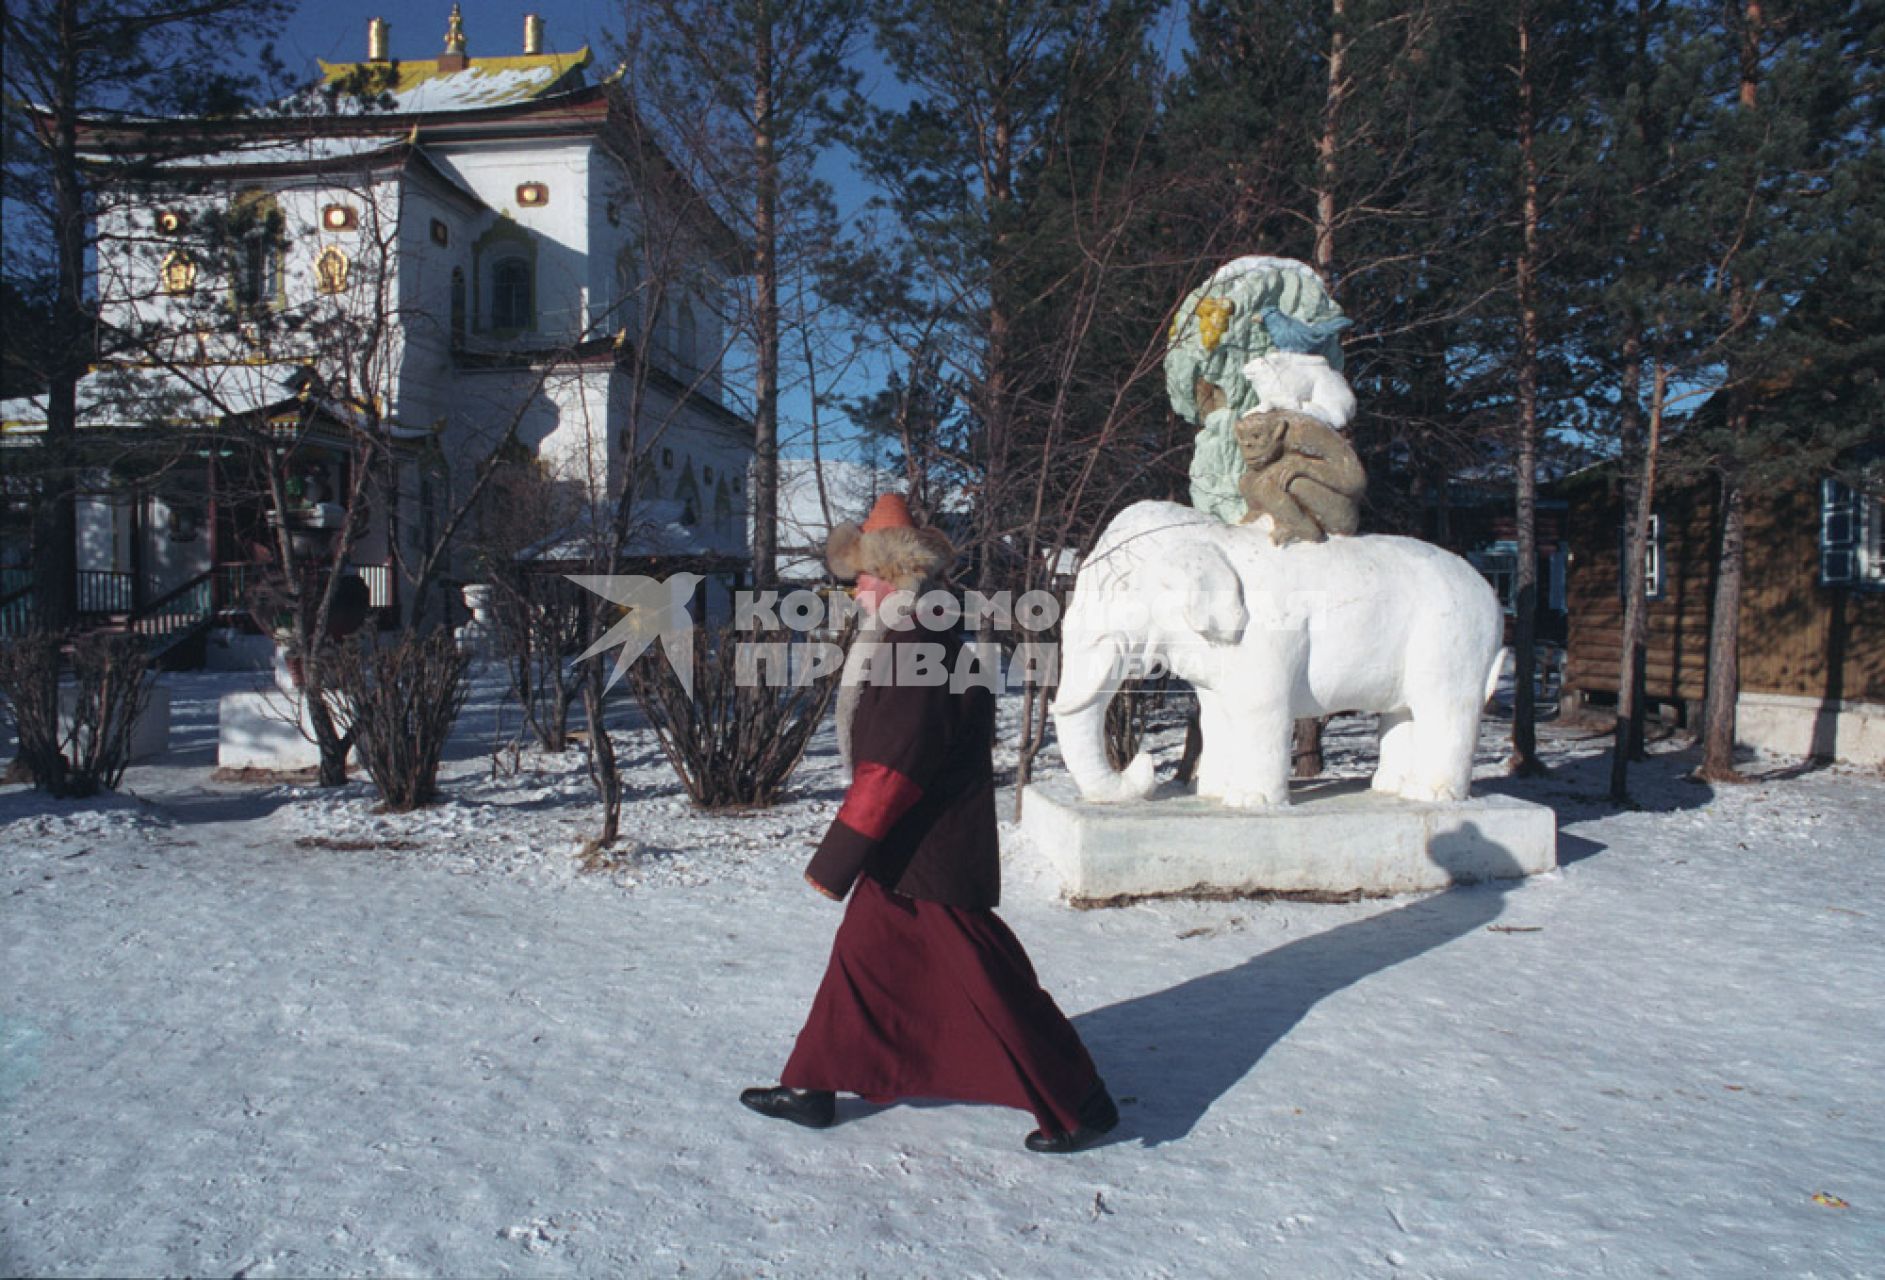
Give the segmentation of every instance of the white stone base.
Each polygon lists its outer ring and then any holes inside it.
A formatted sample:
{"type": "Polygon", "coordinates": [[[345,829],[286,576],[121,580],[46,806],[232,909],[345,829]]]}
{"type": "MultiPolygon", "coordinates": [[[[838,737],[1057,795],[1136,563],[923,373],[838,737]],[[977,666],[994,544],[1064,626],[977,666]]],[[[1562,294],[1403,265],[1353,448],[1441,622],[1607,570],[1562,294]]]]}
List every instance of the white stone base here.
{"type": "Polygon", "coordinates": [[[284,771],[318,768],[320,761],[319,751],[303,700],[276,691],[228,694],[219,701],[218,767],[228,769],[260,769],[284,771]]]}
{"type": "MultiPolygon", "coordinates": [[[[171,717],[171,693],[165,685],[154,684],[147,706],[131,724],[129,763],[145,763],[162,757],[168,751],[171,717]]],[[[61,732],[70,732],[77,701],[77,688],[65,687],[60,690],[61,732]]]]}
{"type": "Polygon", "coordinates": [[[1071,779],[1059,777],[1026,788],[1021,826],[1033,851],[1055,869],[1064,895],[1078,906],[1162,895],[1279,893],[1312,896],[1374,896],[1445,887],[1455,883],[1532,875],[1556,867],[1556,817],[1547,806],[1496,795],[1443,804],[1409,802],[1374,793],[1364,784],[1316,784],[1299,789],[1290,808],[1258,812],[1234,810],[1169,788],[1146,800],[1102,805],[1081,801],[1071,779]]]}
{"type": "Polygon", "coordinates": [[[1764,693],[1744,692],[1738,696],[1736,711],[1736,739],[1743,744],[1782,755],[1822,758],[1876,767],[1885,766],[1885,705],[1764,693]]]}

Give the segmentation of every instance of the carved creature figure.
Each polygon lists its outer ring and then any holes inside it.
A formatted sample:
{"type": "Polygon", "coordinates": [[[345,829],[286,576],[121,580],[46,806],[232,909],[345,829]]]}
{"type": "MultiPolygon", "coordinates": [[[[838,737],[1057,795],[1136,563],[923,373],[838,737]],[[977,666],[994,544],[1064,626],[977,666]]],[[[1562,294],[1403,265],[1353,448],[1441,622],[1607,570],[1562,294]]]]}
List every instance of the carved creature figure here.
{"type": "Polygon", "coordinates": [[[1331,535],[1353,535],[1359,527],[1359,501],[1366,488],[1366,476],[1353,450],[1343,438],[1317,418],[1303,412],[1273,411],[1248,414],[1237,422],[1235,432],[1246,466],[1238,487],[1247,507],[1246,524],[1267,513],[1272,519],[1271,538],[1277,544],[1296,541],[1318,542],[1331,535]]]}
{"type": "Polygon", "coordinates": [[[1359,461],[1338,434],[1355,416],[1356,400],[1341,372],[1340,332],[1349,324],[1311,267],[1294,260],[1252,256],[1227,264],[1184,300],[1174,317],[1166,363],[1167,387],[1175,410],[1199,425],[1190,471],[1192,505],[1228,523],[1241,523],[1269,513],[1277,541],[1319,540],[1331,533],[1352,533],[1356,526],[1354,503],[1365,487],[1359,461]],[[1270,429],[1243,426],[1252,413],[1293,415],[1324,427],[1291,432],[1279,424],[1280,448],[1253,465],[1246,434],[1270,429]],[[1253,472],[1253,467],[1274,469],[1275,475],[1253,472]]]}
{"type": "Polygon", "coordinates": [[[1308,414],[1338,432],[1351,423],[1357,408],[1356,398],[1343,376],[1330,366],[1326,358],[1314,353],[1277,350],[1249,360],[1242,369],[1257,395],[1257,412],[1283,411],[1308,414]]]}

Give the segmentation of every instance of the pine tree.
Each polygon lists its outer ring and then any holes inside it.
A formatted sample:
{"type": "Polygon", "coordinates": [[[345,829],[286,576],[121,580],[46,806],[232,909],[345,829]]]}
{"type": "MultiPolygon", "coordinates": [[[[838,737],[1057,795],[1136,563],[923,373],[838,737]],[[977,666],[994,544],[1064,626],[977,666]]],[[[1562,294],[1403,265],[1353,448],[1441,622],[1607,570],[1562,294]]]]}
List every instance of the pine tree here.
{"type": "Polygon", "coordinates": [[[654,117],[668,150],[751,240],[753,293],[750,333],[754,354],[753,407],[755,451],[750,495],[755,584],[769,586],[776,576],[779,472],[779,401],[786,323],[782,317],[781,292],[789,286],[803,288],[801,258],[831,236],[834,219],[829,188],[810,171],[819,139],[832,122],[835,101],[855,86],[856,73],[845,63],[864,8],[858,0],[636,0],[627,14],[643,109],[654,117]]]}
{"type": "Polygon", "coordinates": [[[1873,7],[1812,0],[1744,0],[1719,8],[1709,32],[1721,82],[1709,127],[1717,156],[1702,213],[1710,240],[1719,393],[1690,433],[1691,455],[1705,463],[1718,483],[1718,556],[1711,623],[1701,777],[1733,781],[1740,628],[1749,496],[1817,479],[1847,445],[1877,430],[1866,414],[1876,397],[1839,392],[1840,376],[1878,353],[1877,332],[1848,325],[1865,311],[1869,285],[1855,285],[1849,274],[1876,240],[1881,198],[1877,191],[1856,189],[1839,171],[1855,158],[1875,167],[1877,146],[1875,89],[1885,52],[1885,22],[1873,7]]]}

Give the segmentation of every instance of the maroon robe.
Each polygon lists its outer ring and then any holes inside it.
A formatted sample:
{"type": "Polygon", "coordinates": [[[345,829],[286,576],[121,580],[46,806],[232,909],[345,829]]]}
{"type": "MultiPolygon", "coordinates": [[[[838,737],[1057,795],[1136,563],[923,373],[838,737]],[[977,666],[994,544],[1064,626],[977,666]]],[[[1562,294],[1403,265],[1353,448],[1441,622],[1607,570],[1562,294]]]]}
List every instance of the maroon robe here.
{"type": "MultiPolygon", "coordinates": [[[[788,1087],[853,1092],[875,1101],[919,1096],[991,1103],[1028,1110],[1049,1135],[1077,1128],[1079,1105],[1099,1081],[1092,1062],[1073,1027],[1041,986],[1020,943],[992,910],[999,898],[999,861],[992,762],[993,699],[987,688],[870,684],[861,693],[853,731],[854,782],[806,874],[835,895],[851,894],[823,981],[781,1080],[788,1087]]],[[[914,630],[891,635],[892,645],[940,644],[946,669],[952,671],[960,645],[953,636],[914,630]]]]}

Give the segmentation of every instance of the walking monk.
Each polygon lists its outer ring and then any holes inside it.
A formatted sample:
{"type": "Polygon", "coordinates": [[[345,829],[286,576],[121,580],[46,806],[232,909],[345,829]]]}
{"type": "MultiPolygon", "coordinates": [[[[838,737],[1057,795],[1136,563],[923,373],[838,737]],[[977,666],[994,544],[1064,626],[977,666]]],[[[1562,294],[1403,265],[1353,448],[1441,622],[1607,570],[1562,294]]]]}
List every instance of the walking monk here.
{"type": "Polygon", "coordinates": [[[805,872],[812,887],[834,899],[849,897],[824,978],[777,1087],[745,1089],[741,1102],[761,1114],[819,1129],[833,1124],[838,1090],[879,1102],[922,1097],[999,1104],[1031,1112],[1039,1127],[1024,1140],[1030,1150],[1066,1154],[1093,1145],[1117,1125],[1118,1111],[1077,1033],[1039,982],[1021,943],[993,912],[999,897],[999,854],[991,748],[995,713],[992,693],[980,684],[951,692],[949,678],[962,654],[957,634],[925,629],[901,607],[879,613],[893,592],[920,594],[944,575],[955,555],[938,530],[916,528],[904,499],[895,494],[880,497],[864,524],[839,526],[830,537],[826,558],[838,579],[855,580],[867,627],[858,643],[875,645],[870,680],[841,690],[838,728],[854,773],[843,804],[805,872]],[[913,644],[933,646],[926,654],[902,651],[913,644]]]}

